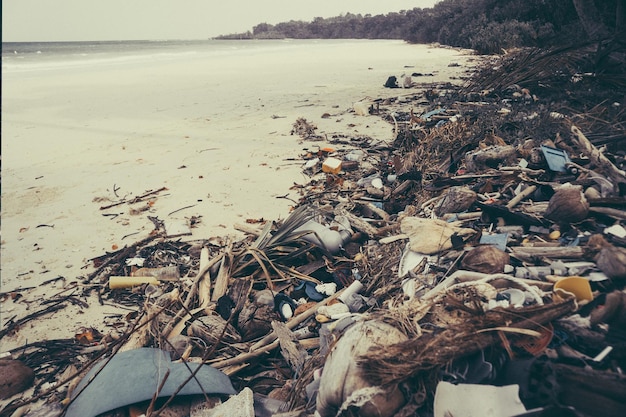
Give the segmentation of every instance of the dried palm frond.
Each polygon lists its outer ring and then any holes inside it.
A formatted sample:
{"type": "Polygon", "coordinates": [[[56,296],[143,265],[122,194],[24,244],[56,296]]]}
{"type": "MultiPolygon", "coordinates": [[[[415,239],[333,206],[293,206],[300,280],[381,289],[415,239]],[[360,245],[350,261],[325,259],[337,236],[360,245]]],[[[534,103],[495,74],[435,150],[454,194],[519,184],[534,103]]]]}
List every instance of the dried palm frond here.
{"type": "Polygon", "coordinates": [[[504,56],[498,66],[486,68],[477,74],[466,88],[467,91],[482,90],[501,90],[513,85],[527,86],[560,78],[568,81],[570,75],[578,73],[586,62],[591,50],[595,46],[591,43],[586,43],[550,49],[531,48],[520,50],[511,54],[504,56]]]}
{"type": "MultiPolygon", "coordinates": [[[[269,287],[273,287],[272,282],[278,280],[284,281],[293,277],[318,283],[316,279],[297,271],[294,266],[304,263],[308,254],[317,249],[322,251],[323,255],[331,256],[322,245],[317,245],[313,239],[304,239],[312,232],[297,230],[314,218],[316,214],[314,210],[307,206],[301,206],[292,212],[288,218],[272,233],[273,224],[268,223],[260,235],[254,243],[236,255],[233,263],[232,276],[248,275],[263,276],[269,287]]],[[[318,236],[317,242],[321,242],[318,236]]]]}

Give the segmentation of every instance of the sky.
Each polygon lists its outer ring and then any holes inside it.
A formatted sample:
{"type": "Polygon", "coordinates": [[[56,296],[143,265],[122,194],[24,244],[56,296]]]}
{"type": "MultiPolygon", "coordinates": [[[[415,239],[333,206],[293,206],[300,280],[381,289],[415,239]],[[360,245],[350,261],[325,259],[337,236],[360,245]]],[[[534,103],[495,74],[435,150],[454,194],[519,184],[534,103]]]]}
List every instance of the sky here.
{"type": "Polygon", "coordinates": [[[315,17],[334,17],[348,12],[375,15],[412,9],[416,7],[425,8],[432,7],[439,0],[140,0],[2,0],[2,42],[50,41],[204,39],[224,34],[246,32],[259,23],[275,23],[292,20],[312,21],[315,17]]]}

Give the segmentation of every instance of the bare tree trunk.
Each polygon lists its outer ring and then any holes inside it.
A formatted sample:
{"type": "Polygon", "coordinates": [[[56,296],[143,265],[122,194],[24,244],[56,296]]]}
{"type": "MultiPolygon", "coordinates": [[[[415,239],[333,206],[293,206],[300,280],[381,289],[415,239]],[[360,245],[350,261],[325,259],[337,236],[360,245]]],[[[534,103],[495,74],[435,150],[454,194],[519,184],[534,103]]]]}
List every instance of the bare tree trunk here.
{"type": "Polygon", "coordinates": [[[600,14],[593,0],[572,0],[574,6],[576,10],[583,28],[590,39],[600,39],[609,35],[609,30],[600,18],[600,14]]]}
{"type": "Polygon", "coordinates": [[[625,24],[626,22],[626,0],[618,0],[616,7],[616,33],[626,30],[625,24]]]}

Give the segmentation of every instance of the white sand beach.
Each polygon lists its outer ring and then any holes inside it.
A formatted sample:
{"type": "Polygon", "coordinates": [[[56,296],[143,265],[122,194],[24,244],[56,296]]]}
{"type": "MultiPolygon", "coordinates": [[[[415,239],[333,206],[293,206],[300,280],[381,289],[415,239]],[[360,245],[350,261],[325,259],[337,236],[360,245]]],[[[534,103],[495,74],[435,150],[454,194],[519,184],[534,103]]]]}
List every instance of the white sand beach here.
{"type": "MultiPolygon", "coordinates": [[[[356,116],[351,110],[354,102],[367,97],[393,97],[410,91],[382,87],[388,76],[411,72],[432,73],[436,76],[413,80],[419,82],[443,81],[463,73],[467,52],[392,41],[311,41],[307,43],[287,41],[256,49],[236,50],[221,55],[189,54],[182,57],[162,55],[142,59],[32,68],[3,68],[2,123],[1,293],[20,290],[21,298],[3,297],[0,312],[2,328],[9,319],[22,317],[39,308],[38,300],[67,290],[70,285],[93,270],[90,259],[145,238],[155,228],[148,215],[173,224],[184,224],[193,216],[202,219],[184,241],[239,234],[232,226],[250,219],[284,219],[299,196],[289,187],[309,181],[302,173],[302,154],[327,144],[305,141],[289,132],[298,116],[318,125],[318,134],[366,135],[380,141],[393,141],[393,126],[376,116],[356,116]],[[102,211],[100,207],[166,187],[148,203],[118,205],[102,211]],[[52,283],[41,284],[56,277],[66,278],[52,283]]],[[[89,309],[74,305],[34,321],[0,340],[0,351],[6,351],[37,340],[70,338],[82,327],[94,327],[105,333],[102,316],[116,312],[116,308],[88,299],[89,309]]]]}

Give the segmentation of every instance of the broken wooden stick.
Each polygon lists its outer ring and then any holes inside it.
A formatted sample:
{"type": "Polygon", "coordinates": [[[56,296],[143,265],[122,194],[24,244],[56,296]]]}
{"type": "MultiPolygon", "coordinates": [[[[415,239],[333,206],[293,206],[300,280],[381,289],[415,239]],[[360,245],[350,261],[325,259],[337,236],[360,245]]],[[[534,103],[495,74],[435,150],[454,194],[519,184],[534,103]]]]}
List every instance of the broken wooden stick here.
{"type": "Polygon", "coordinates": [[[164,295],[159,299],[159,303],[154,302],[150,303],[146,302],[145,313],[144,317],[139,323],[136,329],[119,349],[120,352],[141,348],[147,345],[150,335],[150,326],[147,324],[151,322],[165,310],[162,305],[162,301],[172,303],[176,301],[179,297],[179,289],[175,289],[172,291],[164,295]]]}
{"type": "Polygon", "coordinates": [[[214,287],[213,292],[211,296],[211,301],[215,302],[227,292],[231,275],[232,255],[232,250],[233,246],[232,243],[229,243],[227,248],[222,259],[218,273],[216,278],[214,287]]]}
{"type": "Polygon", "coordinates": [[[563,259],[582,259],[584,255],[584,251],[581,247],[575,246],[577,247],[511,247],[513,257],[524,260],[529,260],[535,257],[544,257],[552,259],[556,258],[563,259]]]}
{"type": "Polygon", "coordinates": [[[208,273],[207,265],[209,265],[209,251],[207,247],[203,247],[201,250],[200,259],[200,265],[198,269],[207,271],[206,273],[199,277],[197,288],[200,307],[204,308],[209,305],[210,299],[211,284],[210,275],[208,273]]]}
{"type": "Polygon", "coordinates": [[[209,270],[209,269],[223,258],[224,254],[222,253],[214,258],[202,268],[199,271],[195,278],[192,286],[188,293],[182,308],[177,313],[175,317],[171,319],[162,332],[163,337],[167,338],[168,340],[176,334],[180,334],[185,325],[187,320],[191,318],[189,306],[197,293],[199,291],[200,281],[209,270]]]}
{"type": "Polygon", "coordinates": [[[574,125],[572,125],[571,130],[574,135],[573,139],[576,145],[582,149],[589,157],[592,163],[598,167],[600,172],[607,176],[613,183],[615,188],[620,183],[626,184],[626,172],[617,168],[601,151],[597,149],[579,129],[574,125]]]}
{"type": "Polygon", "coordinates": [[[536,185],[530,185],[510,200],[506,205],[507,209],[511,209],[521,202],[523,200],[531,195],[536,191],[537,187],[536,185]]]}
{"type": "Polygon", "coordinates": [[[300,374],[304,367],[307,356],[307,352],[300,346],[294,334],[284,323],[276,321],[272,321],[272,327],[277,336],[281,348],[281,352],[286,361],[288,362],[296,375],[300,374]]]}

